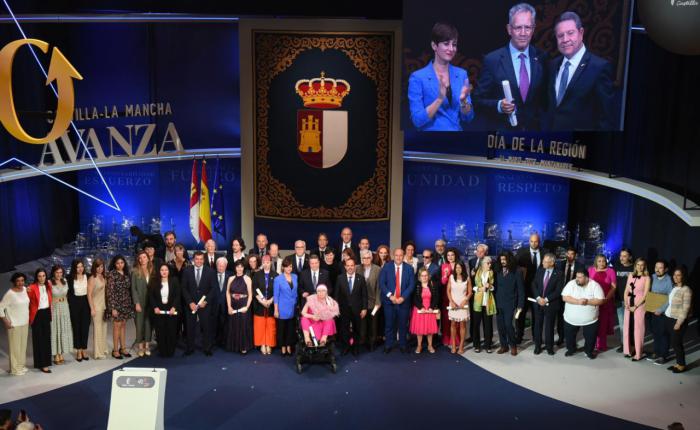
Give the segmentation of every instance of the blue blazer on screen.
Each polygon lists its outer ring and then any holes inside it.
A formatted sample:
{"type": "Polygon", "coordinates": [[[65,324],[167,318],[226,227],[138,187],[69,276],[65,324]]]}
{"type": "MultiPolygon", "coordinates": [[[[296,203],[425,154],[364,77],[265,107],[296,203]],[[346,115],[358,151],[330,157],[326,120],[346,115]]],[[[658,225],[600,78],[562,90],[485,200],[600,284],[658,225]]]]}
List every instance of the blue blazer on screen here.
{"type": "Polygon", "coordinates": [[[273,286],[274,292],[274,303],[278,306],[280,319],[290,319],[294,317],[298,294],[298,279],[296,274],[292,273],[291,276],[293,288],[290,287],[283,274],[275,277],[273,286]]]}
{"type": "MultiPolygon", "coordinates": [[[[408,95],[411,122],[420,131],[462,131],[462,122],[471,122],[475,116],[473,106],[468,114],[464,115],[461,111],[459,98],[463,86],[468,77],[467,70],[449,64],[450,87],[452,96],[450,103],[446,97],[432,119],[428,117],[426,107],[433,103],[439,94],[439,81],[433,67],[433,63],[431,62],[423,68],[415,71],[409,76],[408,95]]],[[[471,104],[471,99],[468,95],[467,101],[471,104]]]]}
{"type": "MultiPolygon", "coordinates": [[[[381,292],[381,300],[384,305],[393,305],[387,296],[388,293],[394,294],[396,281],[395,266],[394,261],[388,262],[382,267],[379,278],[379,284],[381,292]]],[[[404,262],[401,266],[401,295],[404,299],[403,305],[411,306],[412,301],[412,297],[415,287],[416,281],[414,272],[412,266],[404,262]]]]}

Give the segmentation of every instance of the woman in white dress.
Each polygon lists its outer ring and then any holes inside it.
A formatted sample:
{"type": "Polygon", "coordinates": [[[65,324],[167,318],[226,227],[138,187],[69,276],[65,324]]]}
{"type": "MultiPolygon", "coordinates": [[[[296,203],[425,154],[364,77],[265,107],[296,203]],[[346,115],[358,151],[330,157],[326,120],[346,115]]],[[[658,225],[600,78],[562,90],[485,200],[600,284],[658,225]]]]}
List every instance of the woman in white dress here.
{"type": "Polygon", "coordinates": [[[447,292],[450,308],[448,312],[448,317],[450,321],[451,348],[451,352],[460,354],[464,353],[464,345],[467,327],[467,322],[470,318],[469,311],[469,300],[472,295],[472,288],[471,281],[463,262],[458,260],[455,264],[453,273],[450,276],[447,288],[447,292]],[[460,330],[460,336],[459,349],[456,350],[456,333],[458,326],[460,330]]]}

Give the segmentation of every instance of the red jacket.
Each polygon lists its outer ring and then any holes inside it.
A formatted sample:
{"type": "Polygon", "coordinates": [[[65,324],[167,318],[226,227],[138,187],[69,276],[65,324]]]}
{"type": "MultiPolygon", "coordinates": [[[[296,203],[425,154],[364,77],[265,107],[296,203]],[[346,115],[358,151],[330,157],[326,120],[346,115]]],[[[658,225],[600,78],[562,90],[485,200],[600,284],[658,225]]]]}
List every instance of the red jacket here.
{"type": "MultiPolygon", "coordinates": [[[[28,286],[26,290],[30,300],[29,307],[29,320],[30,326],[33,322],[35,317],[38,310],[39,305],[40,297],[39,287],[37,283],[33,283],[28,286]]],[[[49,311],[51,310],[52,302],[52,295],[51,284],[48,280],[46,283],[46,289],[48,297],[49,305],[49,311]]],[[[52,312],[49,312],[50,317],[52,312]]]]}

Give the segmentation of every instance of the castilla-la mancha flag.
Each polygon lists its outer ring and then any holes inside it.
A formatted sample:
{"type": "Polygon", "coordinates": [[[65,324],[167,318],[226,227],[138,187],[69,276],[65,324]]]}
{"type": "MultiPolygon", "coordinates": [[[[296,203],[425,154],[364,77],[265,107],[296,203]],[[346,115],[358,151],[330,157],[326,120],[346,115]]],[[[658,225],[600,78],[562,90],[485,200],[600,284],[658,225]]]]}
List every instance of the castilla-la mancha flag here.
{"type": "Polygon", "coordinates": [[[189,211],[189,225],[191,233],[198,243],[200,240],[199,230],[200,216],[200,200],[198,184],[197,169],[197,161],[193,159],[193,165],[192,169],[190,193],[189,211]]]}
{"type": "Polygon", "coordinates": [[[211,216],[209,192],[207,181],[206,164],[206,160],[202,160],[202,167],[200,192],[201,196],[199,204],[199,240],[204,243],[212,238],[211,216]]]}

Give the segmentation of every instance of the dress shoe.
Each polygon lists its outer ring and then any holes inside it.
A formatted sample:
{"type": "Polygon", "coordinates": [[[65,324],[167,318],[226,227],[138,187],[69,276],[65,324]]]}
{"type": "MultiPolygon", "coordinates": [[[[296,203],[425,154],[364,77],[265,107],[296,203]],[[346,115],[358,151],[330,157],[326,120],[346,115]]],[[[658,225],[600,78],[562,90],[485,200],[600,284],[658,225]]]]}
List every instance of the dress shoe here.
{"type": "MultiPolygon", "coordinates": [[[[88,356],[84,356],[81,358],[85,361],[89,361],[89,357],[88,356]]],[[[130,355],[127,356],[126,354],[125,357],[130,357],[130,355]]]]}
{"type": "Polygon", "coordinates": [[[556,346],[560,347],[564,345],[564,341],[563,340],[559,340],[556,342],[556,346]]]}
{"type": "Polygon", "coordinates": [[[574,351],[571,351],[567,350],[565,354],[566,357],[569,357],[574,355],[574,351]]]}
{"type": "Polygon", "coordinates": [[[45,368],[44,370],[43,368],[39,370],[42,370],[40,371],[47,374],[52,373],[51,369],[45,368]]]}
{"type": "Polygon", "coordinates": [[[507,352],[509,350],[505,347],[501,347],[497,350],[497,354],[503,354],[507,352]]]}
{"type": "Polygon", "coordinates": [[[675,374],[686,372],[687,368],[686,366],[676,366],[678,367],[674,367],[672,371],[675,374]]]}
{"type": "Polygon", "coordinates": [[[595,359],[597,356],[595,352],[591,353],[586,353],[586,357],[591,360],[595,359]]]}
{"type": "Polygon", "coordinates": [[[384,347],[383,351],[384,351],[385,354],[389,354],[391,352],[392,348],[393,347],[384,347]]]}
{"type": "Polygon", "coordinates": [[[547,349],[547,354],[551,356],[555,355],[555,351],[552,349],[547,349]]]}
{"type": "Polygon", "coordinates": [[[539,346],[534,349],[534,354],[537,355],[541,354],[542,350],[539,346]]]}
{"type": "Polygon", "coordinates": [[[517,354],[517,347],[512,347],[510,351],[510,353],[512,356],[516,356],[517,354]]]}

